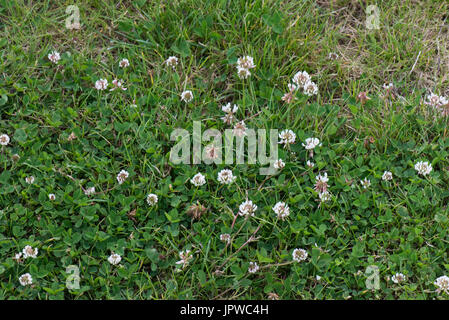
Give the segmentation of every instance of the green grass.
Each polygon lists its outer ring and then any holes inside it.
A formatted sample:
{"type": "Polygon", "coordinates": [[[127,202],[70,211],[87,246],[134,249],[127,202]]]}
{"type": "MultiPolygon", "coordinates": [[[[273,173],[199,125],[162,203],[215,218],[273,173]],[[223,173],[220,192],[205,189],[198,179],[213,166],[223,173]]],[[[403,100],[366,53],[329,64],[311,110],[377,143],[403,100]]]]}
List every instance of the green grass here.
{"type": "Polygon", "coordinates": [[[447,294],[435,292],[435,278],[449,273],[448,257],[449,145],[446,117],[439,117],[422,102],[429,90],[448,95],[447,3],[438,1],[379,1],[380,30],[366,30],[364,1],[225,1],[79,1],[81,30],[65,29],[66,8],[72,1],[0,1],[0,132],[11,136],[11,143],[0,148],[0,299],[267,299],[270,292],[282,299],[422,299],[447,298],[447,294]],[[229,129],[221,120],[221,106],[228,102],[240,105],[236,116],[250,128],[292,129],[298,137],[288,150],[279,146],[279,155],[287,166],[275,176],[259,176],[259,165],[173,165],[169,160],[171,132],[178,127],[192,132],[193,121],[200,120],[203,128],[229,129]],[[288,105],[281,100],[294,73],[305,69],[319,88],[318,96],[308,97],[299,93],[296,101],[288,105]],[[315,176],[327,171],[332,201],[320,205],[314,188],[315,176]],[[235,61],[244,54],[254,57],[256,66],[251,77],[243,81],[236,76],[235,61]],[[122,78],[128,91],[96,91],[93,84],[100,78],[112,79],[122,78]],[[323,145],[315,150],[313,170],[306,166],[308,154],[301,144],[307,137],[318,137],[323,145]],[[367,290],[365,270],[375,264],[380,270],[380,290],[367,290]],[[67,267],[74,264],[80,268],[80,289],[66,289],[67,267]],[[235,217],[239,205],[248,198],[259,206],[253,218],[235,217]],[[17,262],[11,258],[28,244],[39,249],[38,257],[17,262]],[[229,167],[237,177],[236,183],[224,187],[217,182],[217,172],[229,167]],[[279,201],[287,202],[292,213],[285,221],[278,220],[271,208],[279,201]],[[200,220],[192,220],[186,211],[198,201],[208,209],[200,220]],[[428,177],[419,176],[413,166],[420,160],[432,162],[433,170],[428,177]],[[186,268],[178,272],[179,252],[189,248],[194,256],[186,268]],[[206,175],[207,184],[197,189],[188,182],[198,171],[206,175]],[[292,262],[294,248],[304,248],[308,253],[307,261],[292,262]],[[384,82],[394,82],[396,98],[385,98],[384,82]],[[182,90],[192,90],[195,98],[189,105],[179,100],[182,90]],[[166,58],[173,55],[180,59],[175,72],[163,64],[166,58]],[[33,276],[33,286],[21,286],[18,277],[26,272],[33,276]],[[408,280],[398,285],[387,279],[397,272],[405,274],[408,280]],[[63,54],[57,66],[46,57],[53,49],[63,54]],[[130,177],[120,186],[115,177],[121,169],[129,171],[130,177]],[[119,267],[106,260],[113,251],[123,256],[119,267]],[[149,192],[159,195],[158,205],[151,207],[145,201],[149,192]],[[256,274],[247,273],[249,262],[257,262],[261,269],[256,274]],[[362,105],[355,97],[364,90],[371,99],[362,105]],[[228,247],[219,239],[221,234],[230,233],[233,241],[228,247]],[[392,182],[381,181],[384,170],[393,172],[392,182]],[[117,64],[123,58],[129,59],[131,66],[122,70],[117,64]],[[372,185],[364,190],[359,182],[367,176],[372,185]],[[82,190],[94,186],[97,193],[88,197],[82,190]],[[34,185],[26,184],[25,177],[35,176],[34,185]],[[336,60],[328,59],[331,52],[339,54],[336,60]],[[56,195],[56,201],[48,201],[50,192],[56,195]],[[68,140],[72,131],[77,139],[68,140]]]}

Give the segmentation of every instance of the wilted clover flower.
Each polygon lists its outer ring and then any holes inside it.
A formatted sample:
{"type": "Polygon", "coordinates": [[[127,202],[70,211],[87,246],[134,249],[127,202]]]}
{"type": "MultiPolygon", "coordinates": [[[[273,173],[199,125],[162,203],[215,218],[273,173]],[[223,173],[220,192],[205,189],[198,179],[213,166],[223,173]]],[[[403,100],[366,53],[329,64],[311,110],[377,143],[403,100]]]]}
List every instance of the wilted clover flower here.
{"type": "Polygon", "coordinates": [[[26,245],[22,251],[24,259],[26,259],[30,257],[32,258],[36,258],[38,253],[38,249],[36,248],[33,249],[31,246],[27,245],[27,247],[26,245]]]}
{"type": "Polygon", "coordinates": [[[256,273],[259,269],[259,267],[256,262],[251,262],[249,263],[248,272],[251,273],[256,273]]]}
{"type": "Polygon", "coordinates": [[[218,174],[217,180],[222,184],[229,184],[233,183],[236,179],[231,170],[227,169],[222,169],[218,174]]]}
{"type": "Polygon", "coordinates": [[[155,194],[151,193],[150,195],[149,193],[146,199],[147,203],[151,206],[155,206],[153,205],[157,204],[158,200],[158,196],[155,194]]]}
{"type": "Polygon", "coordinates": [[[181,95],[181,100],[187,103],[192,101],[193,99],[193,95],[192,91],[188,90],[184,91],[183,91],[181,95]]]}
{"type": "Polygon", "coordinates": [[[116,265],[120,263],[121,259],[122,259],[120,255],[115,253],[112,253],[108,258],[108,262],[113,265],[116,265]]]}
{"type": "Polygon", "coordinates": [[[317,193],[322,193],[326,191],[327,191],[328,185],[328,183],[327,183],[329,180],[326,172],[324,175],[318,174],[320,175],[316,176],[315,187],[315,191],[319,192],[317,193]]]}
{"type": "Polygon", "coordinates": [[[241,121],[239,122],[238,122],[234,125],[233,132],[234,135],[240,137],[244,136],[246,133],[247,128],[244,122],[245,121],[241,121]]]}
{"type": "Polygon", "coordinates": [[[127,171],[123,170],[121,170],[117,176],[117,182],[118,180],[119,184],[121,184],[129,177],[129,173],[127,171]]]}
{"type": "Polygon", "coordinates": [[[282,100],[286,102],[286,103],[290,103],[295,100],[296,100],[295,93],[295,92],[297,89],[297,85],[293,84],[288,84],[289,92],[285,93],[283,97],[282,96],[282,100]]]}
{"type": "Polygon", "coordinates": [[[9,144],[10,140],[10,137],[6,134],[1,134],[0,137],[0,145],[1,145],[5,146],[9,144]]]}
{"type": "Polygon", "coordinates": [[[19,281],[22,286],[30,285],[34,282],[33,281],[31,274],[27,273],[25,273],[19,277],[19,281]]]}
{"type": "Polygon", "coordinates": [[[334,52],[330,52],[328,56],[329,61],[330,60],[334,60],[338,59],[339,55],[338,54],[334,52]]]}
{"type": "Polygon", "coordinates": [[[108,85],[108,81],[105,79],[100,79],[95,82],[95,88],[98,90],[106,90],[108,85]]]}
{"type": "Polygon", "coordinates": [[[200,173],[197,173],[190,181],[193,185],[198,187],[204,185],[206,182],[205,176],[200,173]]]}
{"type": "Polygon", "coordinates": [[[230,234],[226,234],[228,233],[224,234],[221,234],[220,236],[220,240],[224,242],[229,244],[231,240],[231,238],[230,234]]]}
{"type": "Polygon", "coordinates": [[[182,265],[182,268],[185,268],[193,257],[191,252],[190,250],[187,250],[179,252],[180,260],[175,263],[178,265],[182,265]]]}
{"type": "Polygon", "coordinates": [[[440,293],[442,291],[444,291],[447,295],[449,292],[448,293],[449,288],[449,277],[448,277],[445,275],[443,275],[436,279],[434,283],[438,288],[437,287],[437,292],[440,293]]]}
{"type": "Polygon", "coordinates": [[[288,130],[284,130],[279,134],[279,138],[282,140],[278,143],[281,144],[287,145],[295,143],[296,138],[296,134],[291,130],[287,129],[288,130]]]}
{"type": "Polygon", "coordinates": [[[52,51],[52,52],[48,54],[48,59],[55,64],[57,64],[60,59],[60,54],[56,51],[52,51]]]}
{"type": "Polygon", "coordinates": [[[127,68],[130,64],[128,59],[124,58],[119,62],[119,67],[123,68],[127,68]]]}
{"type": "Polygon", "coordinates": [[[290,210],[288,206],[288,205],[283,202],[279,202],[275,204],[275,206],[271,209],[277,214],[278,218],[279,218],[283,220],[290,215],[290,210]]]}
{"type": "Polygon", "coordinates": [[[404,274],[400,273],[395,273],[397,274],[394,274],[391,278],[392,281],[397,284],[405,281],[406,280],[406,276],[404,274]]]}
{"type": "Polygon", "coordinates": [[[306,162],[306,165],[310,168],[312,168],[316,165],[314,163],[309,160],[306,162]]]}
{"type": "Polygon", "coordinates": [[[391,172],[387,171],[384,171],[383,175],[382,176],[382,180],[387,181],[392,180],[393,177],[391,172]]]}
{"type": "Polygon", "coordinates": [[[306,260],[308,255],[307,251],[303,249],[299,249],[297,248],[293,250],[292,256],[294,261],[299,262],[306,260]]]}
{"type": "Polygon", "coordinates": [[[429,175],[432,170],[432,165],[427,162],[420,161],[416,163],[414,169],[419,172],[417,173],[424,176],[429,175]]]}
{"type": "Polygon", "coordinates": [[[248,200],[239,205],[239,213],[237,213],[241,216],[254,216],[254,214],[257,209],[257,205],[253,204],[254,203],[250,200],[248,200]]]}

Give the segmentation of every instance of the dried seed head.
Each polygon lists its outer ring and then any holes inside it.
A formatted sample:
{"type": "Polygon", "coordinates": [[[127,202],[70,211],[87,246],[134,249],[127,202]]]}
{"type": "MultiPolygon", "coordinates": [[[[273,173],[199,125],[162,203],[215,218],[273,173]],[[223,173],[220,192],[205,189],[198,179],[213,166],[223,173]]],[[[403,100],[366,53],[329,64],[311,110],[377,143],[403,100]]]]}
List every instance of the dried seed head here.
{"type": "Polygon", "coordinates": [[[192,217],[192,219],[198,220],[202,217],[201,216],[207,213],[207,208],[202,205],[198,202],[197,203],[190,206],[187,211],[187,215],[188,215],[192,217]]]}

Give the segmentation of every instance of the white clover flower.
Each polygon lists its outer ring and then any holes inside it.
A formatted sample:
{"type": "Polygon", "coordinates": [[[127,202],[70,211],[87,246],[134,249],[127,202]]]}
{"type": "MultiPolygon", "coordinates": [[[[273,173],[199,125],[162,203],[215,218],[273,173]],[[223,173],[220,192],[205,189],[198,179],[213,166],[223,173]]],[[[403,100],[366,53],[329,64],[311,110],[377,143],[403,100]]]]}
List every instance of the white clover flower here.
{"type": "Polygon", "coordinates": [[[237,69],[237,74],[240,79],[247,79],[250,75],[251,77],[251,72],[247,69],[238,67],[240,68],[237,69]]]}
{"type": "Polygon", "coordinates": [[[273,164],[273,166],[275,169],[282,170],[285,166],[285,164],[283,160],[281,159],[276,160],[273,164]]]}
{"type": "Polygon", "coordinates": [[[393,89],[394,87],[393,83],[384,83],[383,86],[384,89],[389,90],[393,89]]]}
{"type": "Polygon", "coordinates": [[[34,176],[30,176],[25,178],[26,183],[31,184],[33,184],[35,180],[34,176]]]}
{"type": "Polygon", "coordinates": [[[440,100],[439,103],[440,107],[443,106],[447,105],[449,102],[449,101],[446,97],[442,96],[440,96],[440,100]]]}
{"type": "Polygon", "coordinates": [[[310,81],[304,85],[304,93],[309,96],[316,95],[318,92],[318,87],[314,82],[310,81]]]}
{"type": "Polygon", "coordinates": [[[128,59],[124,58],[119,62],[119,67],[124,68],[130,67],[129,66],[130,64],[128,59]]]}
{"type": "Polygon", "coordinates": [[[234,176],[231,170],[227,169],[222,169],[218,174],[217,180],[222,184],[229,184],[233,183],[236,179],[237,177],[234,176]]]}
{"type": "Polygon", "coordinates": [[[449,286],[449,277],[445,275],[443,275],[436,279],[434,283],[438,288],[437,291],[439,294],[442,290],[443,291],[448,294],[449,286]]]}
{"type": "Polygon", "coordinates": [[[175,69],[175,68],[178,64],[178,58],[175,56],[171,56],[169,57],[165,60],[165,62],[166,66],[171,67],[174,69],[175,69]]]}
{"type": "Polygon", "coordinates": [[[128,90],[127,89],[127,88],[123,86],[122,81],[117,79],[114,79],[112,82],[113,87],[108,91],[113,91],[117,89],[122,89],[124,91],[128,90]]]}
{"type": "Polygon", "coordinates": [[[254,63],[253,57],[249,56],[246,56],[238,58],[237,63],[238,68],[245,69],[247,69],[248,70],[256,67],[254,63]]]}
{"type": "Polygon", "coordinates": [[[54,201],[56,198],[55,194],[49,194],[48,196],[50,201],[54,201]]]}
{"type": "Polygon", "coordinates": [[[240,137],[244,136],[246,133],[247,128],[244,122],[245,121],[241,121],[239,122],[238,122],[234,125],[233,132],[234,135],[240,137]]]}
{"type": "Polygon", "coordinates": [[[320,146],[321,146],[320,141],[318,138],[307,138],[305,141],[306,144],[302,143],[302,146],[304,146],[306,150],[313,150],[315,147],[320,146]]]}
{"type": "Polygon", "coordinates": [[[239,205],[239,213],[237,213],[241,216],[254,216],[254,214],[257,209],[257,205],[253,204],[254,203],[250,200],[248,200],[239,205]]]}
{"type": "Polygon", "coordinates": [[[224,242],[229,244],[231,240],[231,238],[230,234],[226,234],[228,233],[224,234],[221,234],[220,236],[220,240],[224,242]]]}
{"type": "Polygon", "coordinates": [[[293,82],[298,86],[303,88],[306,83],[310,82],[311,79],[309,75],[306,71],[298,72],[293,76],[292,82],[293,82]]]}
{"type": "Polygon", "coordinates": [[[189,261],[193,258],[192,254],[190,250],[187,250],[179,252],[180,260],[175,263],[178,265],[182,265],[182,268],[184,268],[188,265],[189,261]]]}
{"type": "Polygon", "coordinates": [[[158,200],[158,196],[155,194],[151,193],[147,196],[146,200],[148,204],[148,205],[153,206],[156,204],[157,204],[158,200]]]}
{"type": "Polygon", "coordinates": [[[338,59],[339,55],[338,54],[334,52],[330,52],[328,56],[329,61],[330,60],[334,60],[338,59]]]}
{"type": "Polygon", "coordinates": [[[314,163],[309,160],[306,162],[306,165],[310,168],[312,168],[316,165],[314,163]]]}
{"type": "Polygon", "coordinates": [[[190,181],[193,185],[198,187],[204,185],[206,182],[205,176],[200,173],[197,173],[190,181]]]}
{"type": "Polygon", "coordinates": [[[303,261],[307,259],[308,255],[307,251],[303,249],[299,249],[297,248],[293,250],[292,256],[294,261],[299,262],[303,261]]]}
{"type": "Polygon", "coordinates": [[[431,92],[430,93],[430,94],[426,96],[426,99],[425,104],[435,107],[439,107],[440,105],[441,97],[431,92]]]}
{"type": "Polygon", "coordinates": [[[289,83],[288,85],[289,91],[289,92],[293,92],[298,89],[297,85],[289,83]]]}
{"type": "Polygon", "coordinates": [[[393,176],[391,172],[387,171],[384,171],[384,172],[382,176],[382,180],[387,181],[392,180],[393,176]]]}
{"type": "Polygon", "coordinates": [[[248,272],[251,273],[256,273],[259,269],[259,267],[256,262],[251,262],[249,263],[248,272]]]}
{"type": "Polygon", "coordinates": [[[232,106],[231,107],[231,103],[227,103],[227,104],[222,106],[222,111],[226,113],[231,113],[235,114],[237,112],[238,108],[239,107],[235,104],[232,106]]]}
{"type": "Polygon", "coordinates": [[[0,137],[0,145],[1,145],[5,146],[9,144],[10,140],[10,137],[6,134],[1,134],[0,137]]]}
{"type": "Polygon", "coordinates": [[[109,259],[107,259],[110,264],[115,265],[119,264],[122,258],[119,254],[113,253],[107,258],[109,259]]]}
{"type": "Polygon", "coordinates": [[[95,187],[92,187],[88,188],[84,190],[84,194],[88,196],[94,194],[95,192],[95,187]]]}
{"type": "Polygon", "coordinates": [[[282,140],[278,143],[286,145],[295,143],[296,138],[296,134],[291,130],[287,129],[288,130],[284,130],[279,134],[279,138],[282,140]]]}
{"type": "Polygon", "coordinates": [[[400,273],[398,273],[394,274],[391,278],[392,282],[396,283],[397,284],[402,282],[406,280],[406,276],[404,274],[400,273]]]}
{"type": "Polygon", "coordinates": [[[22,286],[30,285],[34,282],[33,281],[31,274],[27,273],[25,273],[19,277],[19,281],[22,286]]]}
{"type": "Polygon", "coordinates": [[[365,179],[360,181],[360,182],[364,189],[367,189],[371,184],[370,180],[366,178],[363,178],[365,179]]]}
{"type": "Polygon", "coordinates": [[[121,184],[129,177],[129,173],[125,170],[121,170],[117,176],[117,182],[118,180],[119,184],[121,184]]]}
{"type": "Polygon", "coordinates": [[[283,202],[279,202],[275,204],[275,206],[271,209],[277,214],[278,218],[279,218],[283,220],[290,215],[290,209],[287,204],[286,204],[283,202]]]}
{"type": "Polygon", "coordinates": [[[420,161],[416,163],[414,169],[419,172],[417,173],[424,176],[429,175],[432,170],[432,165],[427,162],[420,161]]]}
{"type": "Polygon", "coordinates": [[[56,51],[52,51],[52,52],[48,54],[48,58],[52,63],[57,64],[60,59],[60,54],[56,51]]]}
{"type": "Polygon", "coordinates": [[[193,99],[193,95],[192,91],[188,90],[184,91],[183,91],[181,95],[181,100],[187,103],[191,102],[193,99]]]}
{"type": "Polygon", "coordinates": [[[320,175],[316,176],[316,181],[321,181],[319,182],[327,183],[329,180],[327,173],[325,171],[324,175],[318,174],[320,175]]]}
{"type": "Polygon", "coordinates": [[[108,81],[105,79],[100,79],[95,82],[95,88],[98,90],[106,90],[108,85],[108,81]]]}
{"type": "Polygon", "coordinates": [[[27,245],[27,247],[26,245],[22,251],[24,259],[26,259],[30,257],[32,258],[36,258],[38,253],[38,249],[36,248],[33,249],[31,246],[27,245]]]}
{"type": "Polygon", "coordinates": [[[321,202],[326,202],[331,200],[331,196],[329,192],[327,191],[322,191],[324,192],[319,192],[318,195],[320,199],[321,202]]]}
{"type": "Polygon", "coordinates": [[[16,262],[20,262],[20,261],[22,257],[22,253],[20,252],[18,253],[16,253],[14,257],[11,259],[18,261],[16,262]]]}

